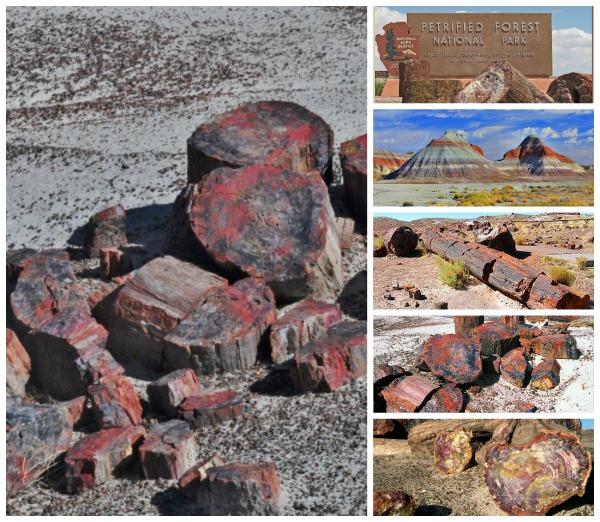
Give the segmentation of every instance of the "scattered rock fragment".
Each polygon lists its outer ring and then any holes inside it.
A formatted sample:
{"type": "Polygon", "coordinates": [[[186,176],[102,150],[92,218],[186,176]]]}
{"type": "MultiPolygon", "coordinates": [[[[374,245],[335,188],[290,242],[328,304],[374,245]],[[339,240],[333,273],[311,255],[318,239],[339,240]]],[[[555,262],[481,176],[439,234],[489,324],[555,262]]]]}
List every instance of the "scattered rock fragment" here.
{"type": "Polygon", "coordinates": [[[515,411],[525,413],[529,413],[534,412],[538,409],[537,408],[532,402],[528,401],[516,401],[515,406],[515,411]]]}
{"type": "Polygon", "coordinates": [[[448,382],[457,384],[474,382],[482,373],[482,365],[480,348],[478,344],[472,341],[454,334],[431,336],[425,343],[421,350],[419,363],[430,370],[433,374],[443,378],[448,382]]]}
{"type": "Polygon", "coordinates": [[[548,391],[556,387],[560,382],[560,365],[555,359],[545,358],[537,365],[533,369],[531,374],[530,385],[532,388],[544,391],[548,391]]]}
{"type": "Polygon", "coordinates": [[[234,419],[243,415],[245,411],[245,404],[240,396],[234,390],[223,390],[214,392],[191,396],[182,402],[178,409],[179,417],[186,421],[194,428],[214,425],[234,419]]]}
{"type": "Polygon", "coordinates": [[[342,143],[340,147],[340,152],[339,156],[343,175],[346,199],[353,216],[362,224],[366,226],[367,215],[367,134],[342,143]]]}
{"type": "Polygon", "coordinates": [[[155,479],[159,478],[170,479],[179,479],[194,464],[196,457],[196,446],[193,432],[186,421],[173,419],[164,423],[155,425],[149,430],[148,435],[139,449],[140,458],[145,479],[155,479]]]}
{"type": "Polygon", "coordinates": [[[92,385],[88,387],[88,394],[91,400],[92,411],[97,424],[101,429],[109,428],[134,426],[141,423],[143,409],[139,398],[133,386],[127,377],[121,376],[114,380],[98,384],[92,385]]]}
{"type": "Polygon", "coordinates": [[[529,371],[529,364],[523,353],[522,349],[516,348],[507,353],[501,358],[500,367],[500,373],[504,379],[513,385],[519,388],[523,388],[526,384],[527,375],[529,371]]]}
{"type": "Polygon", "coordinates": [[[6,330],[6,384],[7,394],[11,396],[21,397],[25,397],[25,387],[30,378],[31,362],[29,355],[12,329],[8,328],[6,330]]]}
{"type": "Polygon", "coordinates": [[[388,490],[384,491],[375,491],[373,495],[373,515],[378,516],[410,516],[415,514],[416,508],[415,500],[409,495],[402,491],[394,490],[388,490]]]}
{"type": "Polygon", "coordinates": [[[226,463],[217,453],[207,459],[201,460],[196,463],[192,466],[179,478],[178,483],[179,487],[187,497],[196,501],[201,484],[207,477],[208,469],[217,466],[222,466],[226,463]]]}
{"type": "Polygon", "coordinates": [[[433,393],[439,386],[427,378],[420,375],[412,375],[395,380],[382,391],[381,394],[384,398],[386,403],[386,411],[396,413],[409,413],[418,411],[421,406],[433,393]]]}
{"type": "Polygon", "coordinates": [[[84,246],[87,256],[94,258],[99,256],[101,249],[110,248],[120,248],[127,245],[126,228],[125,220],[126,216],[125,210],[120,204],[101,211],[93,215],[90,219],[87,225],[84,246]]]}
{"type": "Polygon", "coordinates": [[[201,391],[201,387],[197,376],[193,369],[189,368],[176,370],[162,377],[148,385],[147,391],[151,406],[154,411],[165,415],[170,418],[175,418],[178,414],[178,407],[188,398],[194,395],[200,395],[201,391]]]}

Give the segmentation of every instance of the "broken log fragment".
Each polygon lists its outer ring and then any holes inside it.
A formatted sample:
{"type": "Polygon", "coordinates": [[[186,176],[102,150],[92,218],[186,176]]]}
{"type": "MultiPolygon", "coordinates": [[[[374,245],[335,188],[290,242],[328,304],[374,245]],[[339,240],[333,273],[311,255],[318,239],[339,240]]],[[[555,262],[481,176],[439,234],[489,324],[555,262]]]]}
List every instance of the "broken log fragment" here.
{"type": "Polygon", "coordinates": [[[443,378],[448,382],[460,384],[474,382],[482,373],[482,365],[480,348],[477,343],[454,334],[433,335],[423,345],[419,359],[419,364],[429,369],[433,374],[443,378]]]}
{"type": "Polygon", "coordinates": [[[546,358],[532,369],[530,384],[531,387],[542,391],[547,391],[556,387],[560,382],[560,364],[554,359],[546,358]]]}
{"type": "Polygon", "coordinates": [[[275,101],[263,101],[255,103],[247,103],[217,116],[211,121],[200,125],[188,140],[187,144],[188,166],[188,183],[195,183],[201,180],[206,174],[219,167],[241,168],[256,164],[265,164],[302,173],[316,170],[328,184],[332,181],[333,131],[321,117],[294,103],[275,101]]]}
{"type": "Polygon", "coordinates": [[[502,223],[493,225],[488,221],[479,222],[475,221],[473,225],[473,231],[476,243],[481,244],[513,256],[517,254],[515,241],[511,233],[506,225],[502,223]]]}
{"type": "Polygon", "coordinates": [[[590,295],[578,292],[562,284],[556,282],[546,275],[543,274],[536,278],[530,290],[527,302],[525,303],[529,308],[538,309],[550,308],[561,309],[585,309],[589,308],[590,300],[590,295]]]}
{"type": "Polygon", "coordinates": [[[576,339],[569,334],[554,334],[550,335],[541,335],[528,340],[522,339],[522,345],[528,348],[531,352],[546,358],[561,359],[578,359],[581,354],[577,347],[576,339]]]}
{"type": "Polygon", "coordinates": [[[474,329],[472,336],[474,342],[478,342],[480,347],[482,356],[489,356],[493,355],[502,356],[511,349],[519,346],[519,338],[515,330],[505,325],[494,321],[490,321],[474,329]]]}
{"type": "Polygon", "coordinates": [[[84,241],[84,248],[87,256],[94,258],[98,257],[101,249],[110,248],[120,248],[127,245],[126,228],[126,213],[124,208],[120,204],[112,207],[105,209],[93,215],[89,220],[86,227],[86,233],[84,241]]]}
{"type": "Polygon", "coordinates": [[[523,350],[519,348],[515,348],[507,353],[501,358],[500,365],[500,373],[504,379],[513,385],[519,388],[523,388],[525,385],[529,370],[529,363],[523,354],[523,350]]]}
{"type": "Polygon", "coordinates": [[[457,316],[453,317],[455,334],[463,337],[468,338],[472,336],[473,330],[484,323],[484,316],[457,316]]]}
{"type": "Polygon", "coordinates": [[[340,146],[340,150],[339,157],[342,170],[346,200],[349,208],[352,214],[360,224],[366,225],[367,217],[367,135],[366,134],[344,142],[340,146]]]}
{"type": "Polygon", "coordinates": [[[541,432],[526,445],[519,445],[503,443],[489,445],[485,456],[484,467],[485,481],[492,496],[501,509],[510,515],[544,515],[552,508],[562,503],[575,495],[583,496],[586,484],[591,472],[592,460],[590,453],[582,446],[575,435],[567,433],[551,433],[541,432]]]}
{"type": "Polygon", "coordinates": [[[593,84],[592,75],[572,72],[560,76],[554,79],[548,88],[547,93],[556,103],[593,103],[593,84]]]}
{"type": "Polygon", "coordinates": [[[473,461],[474,453],[471,443],[472,433],[464,430],[455,431],[439,434],[436,438],[433,447],[434,466],[441,472],[447,474],[455,474],[466,470],[473,461]]]}
{"type": "Polygon", "coordinates": [[[408,257],[413,255],[417,246],[419,237],[413,230],[413,229],[407,226],[402,226],[390,229],[385,232],[384,239],[384,243],[388,252],[400,257],[408,257]]]}
{"type": "Polygon", "coordinates": [[[409,413],[418,411],[421,406],[432,394],[439,386],[432,381],[420,375],[410,375],[410,376],[398,379],[382,390],[381,394],[384,398],[386,402],[386,411],[397,413],[409,413]]]}
{"type": "Polygon", "coordinates": [[[414,515],[416,508],[415,500],[409,495],[402,491],[394,490],[388,490],[384,491],[374,491],[373,498],[373,515],[378,516],[409,516],[414,515]]]}
{"type": "Polygon", "coordinates": [[[432,396],[421,409],[420,412],[437,413],[443,413],[450,412],[454,413],[463,411],[464,401],[464,396],[462,390],[453,384],[446,384],[434,392],[432,396]]]}
{"type": "Polygon", "coordinates": [[[373,419],[373,437],[381,437],[386,435],[394,431],[396,426],[394,420],[388,419],[373,419]]]}
{"type": "Polygon", "coordinates": [[[484,69],[466,86],[458,93],[455,99],[456,103],[553,103],[554,99],[538,89],[528,80],[526,76],[507,61],[494,61],[484,69]]]}

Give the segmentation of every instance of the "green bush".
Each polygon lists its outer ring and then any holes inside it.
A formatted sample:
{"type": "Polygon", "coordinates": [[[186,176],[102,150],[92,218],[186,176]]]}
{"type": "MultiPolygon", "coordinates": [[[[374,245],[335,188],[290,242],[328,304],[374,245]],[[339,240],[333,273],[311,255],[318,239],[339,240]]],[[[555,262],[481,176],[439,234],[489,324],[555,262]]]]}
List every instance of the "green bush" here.
{"type": "Polygon", "coordinates": [[[575,276],[572,271],[566,268],[559,266],[550,266],[548,275],[555,281],[562,284],[569,286],[574,282],[575,276]]]}
{"type": "Polygon", "coordinates": [[[444,284],[452,288],[460,290],[467,288],[469,273],[463,261],[445,261],[440,259],[438,263],[440,281],[444,284]]]}
{"type": "Polygon", "coordinates": [[[385,84],[385,80],[381,79],[376,79],[375,82],[375,96],[380,96],[383,90],[385,84]]]}
{"type": "Polygon", "coordinates": [[[579,270],[585,270],[587,267],[588,258],[584,256],[578,256],[576,259],[576,265],[579,270]]]}

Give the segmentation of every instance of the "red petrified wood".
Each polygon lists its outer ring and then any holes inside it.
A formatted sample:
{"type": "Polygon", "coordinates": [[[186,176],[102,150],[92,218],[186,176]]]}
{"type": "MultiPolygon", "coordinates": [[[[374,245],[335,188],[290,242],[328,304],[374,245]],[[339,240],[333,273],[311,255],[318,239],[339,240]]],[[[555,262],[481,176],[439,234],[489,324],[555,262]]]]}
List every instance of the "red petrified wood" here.
{"type": "Polygon", "coordinates": [[[23,397],[25,394],[25,387],[30,377],[31,365],[31,361],[29,355],[21,343],[14,331],[7,327],[6,332],[6,385],[8,394],[14,396],[23,397]]]}
{"type": "Polygon", "coordinates": [[[145,435],[145,429],[140,426],[130,426],[126,428],[109,428],[87,435],[69,450],[65,458],[65,485],[68,493],[77,493],[91,488],[113,478],[115,473],[131,466],[138,446],[145,435]]]}
{"type": "Polygon", "coordinates": [[[201,485],[198,496],[199,505],[210,515],[268,515],[277,513],[280,491],[280,486],[275,466],[269,462],[252,464],[235,463],[209,468],[207,472],[207,478],[201,485]]]}
{"type": "Polygon", "coordinates": [[[416,503],[412,497],[402,491],[390,490],[392,491],[375,491],[373,495],[373,514],[376,516],[409,516],[414,515],[416,508],[416,503]]]}
{"type": "Polygon", "coordinates": [[[176,417],[178,413],[178,407],[183,401],[190,397],[201,393],[201,387],[196,374],[193,369],[188,368],[174,371],[149,384],[147,388],[148,396],[153,410],[172,418],[176,417]]]}
{"type": "Polygon", "coordinates": [[[386,411],[391,412],[410,413],[418,410],[421,406],[432,394],[439,386],[427,378],[420,375],[411,375],[407,377],[397,379],[388,386],[382,390],[381,394],[384,398],[386,402],[386,411]]]}
{"type": "Polygon", "coordinates": [[[346,199],[353,216],[362,224],[366,224],[367,214],[367,134],[342,143],[340,147],[340,161],[343,175],[346,199]]]}
{"type": "Polygon", "coordinates": [[[156,425],[150,429],[147,437],[139,449],[141,464],[146,479],[155,479],[159,478],[172,479],[178,479],[194,464],[196,457],[196,445],[194,435],[187,422],[180,420],[170,420],[165,423],[156,425]]]}
{"type": "Polygon", "coordinates": [[[290,102],[270,101],[244,104],[235,109],[222,114],[207,123],[200,125],[188,140],[188,183],[196,183],[217,167],[245,167],[255,164],[265,164],[305,173],[314,170],[318,171],[327,183],[332,181],[331,165],[333,148],[333,132],[323,119],[299,105],[290,102]]]}
{"type": "Polygon", "coordinates": [[[88,257],[98,257],[101,249],[114,247],[119,248],[127,244],[126,230],[126,226],[125,222],[126,216],[124,208],[120,205],[116,205],[99,212],[93,215],[88,222],[84,246],[88,257]]]}
{"type": "Polygon", "coordinates": [[[423,346],[420,356],[420,362],[436,375],[444,378],[448,382],[460,384],[474,382],[482,373],[482,363],[479,345],[472,341],[454,334],[434,335],[423,346]]]}
{"type": "Polygon", "coordinates": [[[276,320],[271,326],[270,331],[271,361],[276,362],[282,362],[302,346],[315,339],[331,326],[342,319],[342,313],[337,305],[327,303],[306,298],[289,311],[276,320]]]}
{"type": "Polygon", "coordinates": [[[373,436],[384,436],[394,431],[395,427],[394,421],[390,419],[373,419],[373,436]]]}
{"type": "Polygon", "coordinates": [[[493,321],[482,324],[473,330],[472,339],[479,343],[482,355],[497,355],[501,356],[511,349],[519,346],[519,337],[515,330],[503,324],[493,321]]]}
{"type": "Polygon", "coordinates": [[[455,334],[467,338],[471,337],[473,330],[484,323],[484,316],[456,316],[453,318],[454,324],[455,334]]]}
{"type": "Polygon", "coordinates": [[[222,466],[226,463],[218,454],[214,454],[210,458],[199,461],[187,470],[180,478],[178,482],[179,487],[188,498],[195,500],[197,500],[198,492],[202,482],[206,479],[208,470],[209,469],[216,466],[222,466]]]}
{"type": "Polygon", "coordinates": [[[365,322],[357,321],[342,321],[334,325],[321,336],[297,350],[292,361],[291,376],[297,390],[303,392],[309,391],[324,392],[330,392],[359,377],[366,374],[366,355],[367,343],[365,322]]]}
{"type": "Polygon", "coordinates": [[[461,429],[459,430],[446,433],[440,433],[436,438],[433,447],[433,457],[436,468],[441,472],[447,474],[454,474],[462,472],[473,462],[474,454],[471,442],[472,433],[461,429]]]}
{"type": "Polygon", "coordinates": [[[522,349],[515,348],[501,358],[500,367],[500,372],[503,378],[516,387],[524,388],[529,366],[528,362],[523,353],[522,349]]]}
{"type": "Polygon", "coordinates": [[[538,365],[533,368],[531,375],[530,386],[535,389],[546,391],[553,389],[560,383],[560,365],[555,359],[547,358],[542,360],[538,365]]]}
{"type": "Polygon", "coordinates": [[[118,248],[113,247],[109,248],[101,248],[99,252],[100,262],[100,273],[101,277],[108,279],[123,275],[132,270],[133,266],[131,256],[118,248]]]}
{"type": "Polygon", "coordinates": [[[462,412],[464,404],[464,396],[462,390],[453,384],[447,384],[438,389],[419,411],[426,412],[431,412],[435,413],[450,412],[462,412]]]}
{"type": "Polygon", "coordinates": [[[219,391],[192,396],[188,398],[179,406],[178,410],[180,418],[186,421],[194,428],[214,425],[234,419],[244,414],[245,410],[245,404],[240,396],[234,390],[222,390],[219,391]]]}
{"type": "Polygon", "coordinates": [[[244,370],[256,364],[259,343],[263,334],[276,318],[275,298],[269,287],[261,280],[253,278],[245,278],[228,287],[214,289],[206,295],[190,316],[180,323],[164,340],[164,369],[169,370],[184,368],[192,368],[199,374],[208,374],[244,370]]]}
{"type": "Polygon", "coordinates": [[[142,417],[143,409],[139,398],[133,386],[127,377],[121,376],[116,379],[99,384],[89,386],[88,390],[88,394],[91,400],[92,409],[97,425],[101,428],[126,427],[140,424],[142,417]]]}
{"type": "Polygon", "coordinates": [[[553,334],[551,335],[542,335],[535,337],[527,342],[522,341],[522,344],[528,348],[534,353],[547,358],[562,359],[577,359],[581,356],[577,346],[576,341],[574,337],[568,334],[553,334]]]}

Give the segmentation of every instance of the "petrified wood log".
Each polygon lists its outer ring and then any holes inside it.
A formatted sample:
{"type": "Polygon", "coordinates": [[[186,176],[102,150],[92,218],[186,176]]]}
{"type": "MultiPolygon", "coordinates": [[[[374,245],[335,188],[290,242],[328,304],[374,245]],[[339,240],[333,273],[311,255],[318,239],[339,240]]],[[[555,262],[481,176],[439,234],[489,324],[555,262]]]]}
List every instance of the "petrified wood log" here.
{"type": "Polygon", "coordinates": [[[393,432],[395,428],[395,424],[394,420],[388,419],[373,419],[373,436],[377,437],[381,437],[393,432]]]}
{"type": "Polygon", "coordinates": [[[418,235],[409,226],[402,226],[390,229],[385,232],[384,239],[384,243],[388,252],[400,257],[407,257],[413,255],[418,243],[418,235]]]}
{"type": "Polygon", "coordinates": [[[528,361],[523,354],[523,350],[519,348],[512,349],[502,357],[500,363],[500,373],[504,379],[516,387],[523,388],[526,384],[526,380],[530,369],[528,361]]]}
{"type": "Polygon", "coordinates": [[[403,96],[407,89],[407,82],[419,80],[430,80],[430,63],[425,60],[402,60],[398,62],[399,80],[399,96],[403,96]]]}
{"type": "Polygon", "coordinates": [[[593,103],[593,84],[592,75],[572,72],[560,76],[554,79],[547,90],[547,94],[557,103],[593,103]]]}
{"type": "Polygon", "coordinates": [[[475,242],[505,253],[513,256],[517,254],[516,248],[516,244],[513,237],[506,224],[500,224],[492,225],[489,221],[485,222],[480,222],[476,221],[473,228],[475,238],[475,242]]]}
{"type": "Polygon", "coordinates": [[[23,346],[15,332],[11,329],[7,327],[6,332],[6,387],[8,395],[18,397],[24,397],[26,385],[30,378],[31,362],[29,355],[23,346]]]}
{"type": "Polygon", "coordinates": [[[314,170],[318,171],[327,183],[332,181],[333,132],[323,119],[299,105],[290,102],[270,101],[244,104],[233,110],[223,113],[207,123],[200,125],[188,140],[187,144],[188,164],[188,183],[196,183],[211,171],[219,167],[245,167],[255,164],[264,164],[304,173],[314,170]]]}
{"type": "Polygon", "coordinates": [[[540,433],[526,445],[500,443],[490,445],[487,449],[484,464],[485,481],[492,496],[501,509],[510,515],[545,515],[549,509],[560,504],[575,495],[583,496],[586,484],[591,472],[592,460],[590,453],[581,445],[576,436],[564,433],[540,433]]]}
{"type": "Polygon", "coordinates": [[[546,275],[541,275],[535,279],[531,287],[526,305],[530,308],[537,309],[551,308],[562,309],[585,309],[589,308],[590,300],[590,295],[578,292],[562,284],[556,282],[546,275]]]}
{"type": "Polygon", "coordinates": [[[127,377],[120,376],[113,380],[99,384],[92,385],[88,387],[88,394],[91,400],[92,410],[97,424],[101,429],[105,428],[124,427],[141,424],[143,410],[140,400],[133,386],[127,377]]]}
{"type": "Polygon", "coordinates": [[[441,472],[447,474],[454,474],[462,472],[470,466],[474,459],[474,453],[471,440],[473,435],[472,433],[464,430],[458,430],[445,433],[440,433],[436,438],[433,447],[433,457],[435,467],[441,472]]]}
{"type": "Polygon", "coordinates": [[[222,466],[226,463],[218,454],[214,454],[210,457],[199,461],[187,470],[185,472],[178,481],[178,486],[188,498],[196,501],[197,499],[198,492],[202,482],[206,479],[208,470],[212,467],[218,466],[222,466]]]}
{"type": "Polygon", "coordinates": [[[511,315],[513,316],[501,316],[499,322],[505,325],[514,330],[518,333],[520,332],[516,330],[526,325],[525,322],[524,316],[517,316],[511,315]]]}
{"type": "Polygon", "coordinates": [[[549,96],[535,87],[519,70],[506,61],[494,61],[481,72],[466,86],[457,94],[455,101],[459,103],[553,103],[553,99],[549,96]]]}
{"type": "Polygon", "coordinates": [[[148,397],[152,408],[156,412],[162,413],[168,417],[173,418],[177,416],[180,404],[193,395],[200,395],[201,391],[201,387],[196,374],[192,368],[184,368],[172,372],[149,384],[147,388],[148,397]]]}
{"type": "Polygon", "coordinates": [[[419,362],[427,368],[434,374],[452,383],[469,383],[475,381],[482,373],[482,366],[480,348],[477,343],[454,334],[436,335],[429,338],[422,347],[419,362]]]}
{"type": "Polygon", "coordinates": [[[420,375],[412,375],[397,379],[381,391],[381,395],[385,398],[387,412],[402,413],[408,413],[417,411],[439,386],[427,378],[420,375]]]}
{"type": "Polygon", "coordinates": [[[349,208],[352,214],[360,224],[366,225],[367,215],[367,134],[342,143],[340,147],[340,153],[339,155],[343,176],[346,199],[349,208]]]}
{"type": "Polygon", "coordinates": [[[388,490],[384,491],[374,491],[373,496],[373,515],[378,516],[410,516],[415,514],[416,508],[416,502],[411,496],[402,491],[394,490],[388,490]]]}
{"type": "Polygon", "coordinates": [[[245,410],[245,404],[241,397],[234,391],[228,389],[191,396],[181,403],[178,409],[180,418],[188,422],[194,429],[206,426],[215,425],[232,420],[244,414],[245,410]]]}
{"type": "Polygon", "coordinates": [[[451,412],[453,413],[462,411],[464,404],[464,396],[462,390],[453,384],[447,384],[438,389],[434,393],[421,409],[420,412],[442,413],[451,412]]]}
{"type": "Polygon", "coordinates": [[[531,387],[542,391],[547,391],[556,387],[560,382],[560,364],[554,359],[546,358],[532,369],[530,384],[531,387]]]}
{"type": "Polygon", "coordinates": [[[405,91],[402,95],[403,103],[452,103],[455,99],[462,87],[460,80],[448,79],[424,79],[422,80],[410,80],[405,83],[405,91]]]}
{"type": "Polygon", "coordinates": [[[473,330],[484,323],[484,316],[457,316],[453,317],[455,333],[456,334],[462,337],[469,338],[472,334],[473,330]]]}
{"type": "Polygon", "coordinates": [[[343,284],[339,235],[327,188],[316,172],[301,173],[263,165],[254,165],[240,169],[220,168],[207,175],[198,189],[190,193],[187,208],[191,232],[198,242],[198,248],[203,249],[222,270],[235,276],[247,275],[265,279],[279,300],[294,301],[304,297],[328,297],[336,293],[343,284]]]}
{"type": "Polygon", "coordinates": [[[581,354],[577,348],[577,344],[575,338],[569,334],[555,334],[551,335],[542,335],[526,340],[524,339],[521,341],[523,346],[527,348],[532,352],[543,357],[557,359],[578,359],[581,354]]]}
{"type": "Polygon", "coordinates": [[[85,252],[88,257],[98,257],[101,249],[110,248],[119,248],[127,245],[126,228],[126,214],[124,209],[120,204],[101,211],[95,214],[90,218],[86,228],[86,233],[84,243],[85,252]]]}
{"type": "Polygon", "coordinates": [[[482,356],[486,356],[495,355],[502,356],[511,349],[519,346],[519,337],[515,330],[505,325],[494,321],[490,321],[474,329],[472,336],[474,342],[478,342],[480,347],[482,356]]]}

